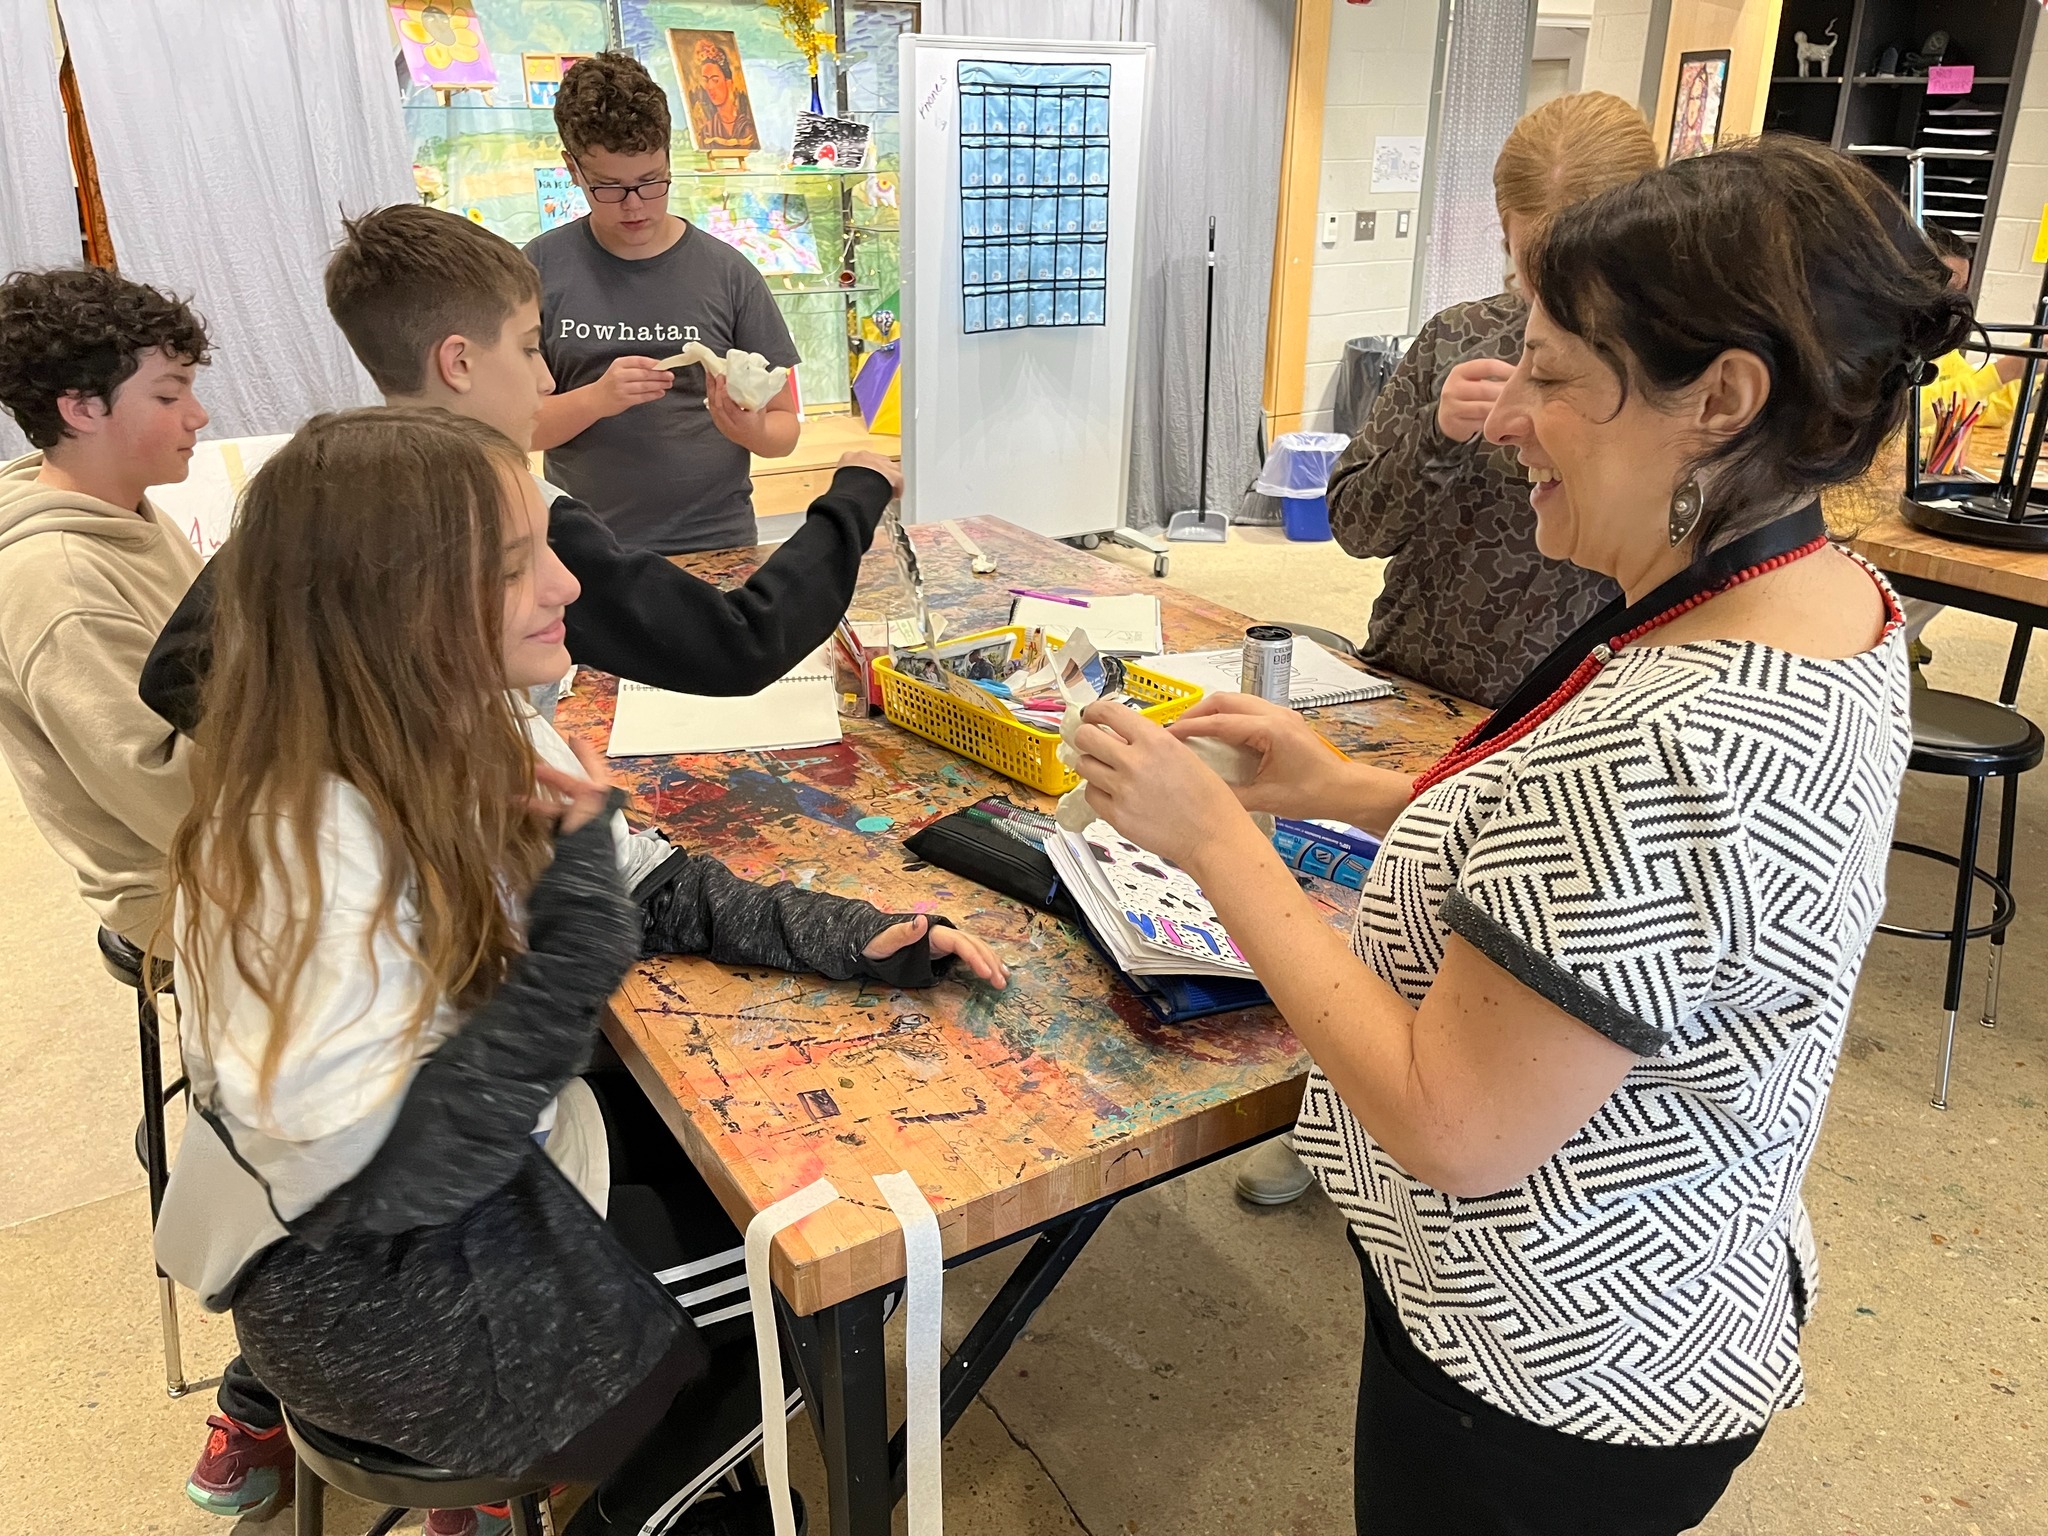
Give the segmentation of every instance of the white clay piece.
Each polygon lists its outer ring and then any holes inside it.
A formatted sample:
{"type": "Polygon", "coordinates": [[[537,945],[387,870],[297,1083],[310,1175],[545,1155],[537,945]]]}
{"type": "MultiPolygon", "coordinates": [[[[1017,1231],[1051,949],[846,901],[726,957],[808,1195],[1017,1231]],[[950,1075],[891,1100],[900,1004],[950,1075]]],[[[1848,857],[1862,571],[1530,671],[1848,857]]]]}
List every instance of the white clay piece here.
{"type": "MultiPolygon", "coordinates": [[[[1188,747],[1227,784],[1237,788],[1255,781],[1261,764],[1261,755],[1253,749],[1210,737],[1186,738],[1188,747]]],[[[1098,818],[1085,799],[1085,781],[1063,796],[1055,809],[1055,820],[1063,829],[1079,833],[1098,818]]],[[[1055,752],[1061,764],[1071,771],[1078,771],[1080,756],[1072,741],[1081,721],[1081,708],[1070,705],[1062,720],[1061,743],[1055,752]]],[[[1272,837],[1275,821],[1269,813],[1252,813],[1252,819],[1265,837],[1272,837]]]]}
{"type": "Polygon", "coordinates": [[[746,410],[760,410],[780,394],[789,376],[788,368],[769,368],[766,358],[759,354],[734,348],[722,358],[702,343],[694,341],[686,344],[680,352],[662,360],[657,366],[669,369],[701,364],[707,372],[724,378],[732,399],[746,410]]]}

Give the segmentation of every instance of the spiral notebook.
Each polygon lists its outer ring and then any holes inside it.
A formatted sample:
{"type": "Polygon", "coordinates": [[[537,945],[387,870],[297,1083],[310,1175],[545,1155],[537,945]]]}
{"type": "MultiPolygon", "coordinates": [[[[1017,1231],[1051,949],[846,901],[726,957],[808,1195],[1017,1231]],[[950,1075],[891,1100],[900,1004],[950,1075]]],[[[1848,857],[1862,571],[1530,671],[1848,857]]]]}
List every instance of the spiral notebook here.
{"type": "MultiPolygon", "coordinates": [[[[1392,684],[1348,665],[1319,644],[1297,634],[1292,650],[1292,667],[1288,705],[1297,711],[1388,697],[1397,691],[1392,684]]],[[[1241,692],[1242,649],[1234,648],[1148,657],[1145,666],[1158,673],[1200,686],[1208,693],[1241,692]]]]}
{"type": "Polygon", "coordinates": [[[607,757],[624,757],[782,750],[836,743],[842,738],[830,663],[821,648],[780,679],[750,697],[712,697],[670,692],[621,678],[607,757]]]}

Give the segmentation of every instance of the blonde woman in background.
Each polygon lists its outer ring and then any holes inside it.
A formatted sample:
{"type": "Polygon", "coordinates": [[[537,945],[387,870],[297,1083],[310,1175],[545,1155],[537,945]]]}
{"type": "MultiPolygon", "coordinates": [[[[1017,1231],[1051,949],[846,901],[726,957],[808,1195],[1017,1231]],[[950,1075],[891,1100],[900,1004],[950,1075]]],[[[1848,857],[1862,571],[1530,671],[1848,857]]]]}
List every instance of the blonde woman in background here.
{"type": "MultiPolygon", "coordinates": [[[[1496,200],[1513,277],[1506,292],[1446,308],[1421,329],[1334,471],[1328,491],[1332,530],[1349,555],[1389,560],[1359,656],[1369,665],[1489,706],[1499,704],[1546,655],[1619,593],[1606,577],[1538,553],[1526,477],[1507,450],[1483,441],[1481,430],[1522,352],[1526,309],[1523,259],[1538,233],[1559,211],[1656,168],[1659,159],[1649,125],[1638,108],[1608,93],[1581,92],[1556,98],[1519,119],[1493,168],[1496,200]]],[[[1276,1140],[1244,1159],[1236,1184],[1240,1196],[1256,1204],[1285,1204],[1305,1192],[1311,1179],[1285,1140],[1276,1140]]]]}

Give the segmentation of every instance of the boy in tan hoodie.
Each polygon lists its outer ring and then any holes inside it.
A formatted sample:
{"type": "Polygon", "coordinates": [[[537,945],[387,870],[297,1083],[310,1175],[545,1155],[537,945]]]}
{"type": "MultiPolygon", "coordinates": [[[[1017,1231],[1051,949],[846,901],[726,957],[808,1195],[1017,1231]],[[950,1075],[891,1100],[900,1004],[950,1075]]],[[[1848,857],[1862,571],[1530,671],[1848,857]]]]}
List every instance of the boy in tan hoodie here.
{"type": "Polygon", "coordinates": [[[201,568],[196,551],[146,500],[147,487],[184,480],[197,434],[209,418],[192,390],[196,369],[208,360],[202,323],[182,301],[101,269],[17,272],[0,283],[0,401],[38,450],[0,468],[0,747],[38,829],[76,873],[81,894],[101,924],[143,947],[155,929],[163,898],[165,850],[191,799],[179,738],[137,695],[137,681],[154,640],[201,568]]]}

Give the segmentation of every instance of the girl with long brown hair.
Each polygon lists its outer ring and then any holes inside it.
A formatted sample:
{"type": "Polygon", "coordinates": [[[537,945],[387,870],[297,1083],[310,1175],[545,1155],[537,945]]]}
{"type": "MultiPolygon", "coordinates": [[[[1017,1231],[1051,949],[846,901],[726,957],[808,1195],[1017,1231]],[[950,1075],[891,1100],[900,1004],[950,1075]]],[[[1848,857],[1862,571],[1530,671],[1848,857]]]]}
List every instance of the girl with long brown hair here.
{"type": "MultiPolygon", "coordinates": [[[[213,664],[192,759],[194,807],[171,848],[171,942],[195,1112],[157,1229],[164,1268],[233,1316],[248,1368],[303,1421],[459,1471],[605,1484],[572,1529],[609,1530],[666,1497],[657,1420],[689,1407],[707,1356],[688,1317],[647,1272],[647,1236],[602,1215],[636,1172],[620,1165],[619,1098],[585,1082],[600,1010],[636,956],[669,951],[921,987],[957,960],[994,987],[1007,977],[986,946],[937,920],[888,916],[863,902],[740,881],[720,865],[627,830],[595,755],[570,749],[519,692],[567,670],[562,614],[578,586],[546,544],[546,512],[515,447],[488,427],[435,410],[372,410],[315,418],[252,479],[219,566],[213,664]]],[[[675,1156],[662,1179],[695,1180],[675,1156]]]]}

